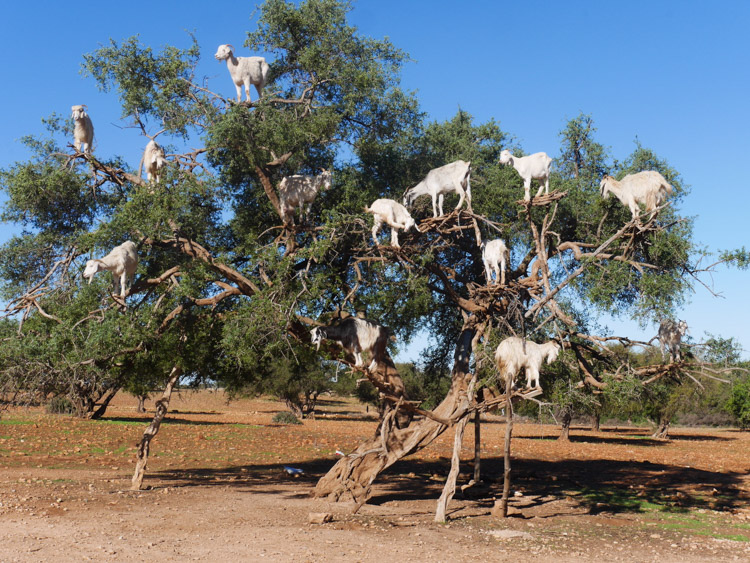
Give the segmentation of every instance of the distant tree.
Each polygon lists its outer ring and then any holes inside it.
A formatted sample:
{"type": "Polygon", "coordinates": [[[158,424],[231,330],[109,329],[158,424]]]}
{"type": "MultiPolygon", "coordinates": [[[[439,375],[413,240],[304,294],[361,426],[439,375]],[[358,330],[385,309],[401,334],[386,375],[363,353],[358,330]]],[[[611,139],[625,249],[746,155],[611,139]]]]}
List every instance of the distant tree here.
{"type": "Polygon", "coordinates": [[[727,409],[735,419],[741,429],[746,430],[750,427],[750,380],[746,379],[738,382],[733,385],[730,398],[727,404],[727,409]]]}

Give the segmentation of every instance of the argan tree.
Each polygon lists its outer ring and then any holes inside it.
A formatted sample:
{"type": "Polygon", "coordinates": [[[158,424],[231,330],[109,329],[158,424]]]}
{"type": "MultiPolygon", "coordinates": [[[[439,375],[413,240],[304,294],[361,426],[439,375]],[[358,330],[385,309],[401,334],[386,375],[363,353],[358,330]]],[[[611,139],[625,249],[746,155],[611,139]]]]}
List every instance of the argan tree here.
{"type": "MultiPolygon", "coordinates": [[[[257,29],[247,34],[245,48],[267,53],[273,76],[260,101],[236,103],[222,97],[194,71],[205,46],[167,47],[157,53],[134,38],[112,43],[84,57],[83,70],[102,90],[120,97],[123,121],[166,145],[168,165],[157,183],[146,184],[132,164],[98,146],[90,156],[71,147],[71,123],[55,115],[47,119],[48,137],[24,139],[31,157],[1,172],[0,182],[9,200],[2,215],[25,229],[0,250],[0,275],[14,329],[4,324],[0,372],[6,392],[22,394],[69,394],[83,412],[102,412],[112,391],[158,375],[165,390],[142,441],[133,487],[140,488],[151,442],[168,407],[171,390],[183,377],[213,379],[233,390],[279,375],[318,370],[323,359],[353,364],[353,357],[330,342],[316,355],[308,340],[311,327],[357,311],[387,327],[403,342],[422,329],[432,334],[437,344],[424,355],[429,369],[451,370],[451,385],[444,399],[431,411],[410,400],[391,357],[363,373],[380,392],[386,406],[374,437],[343,458],[317,483],[316,494],[336,499],[349,495],[363,504],[380,472],[454,426],[458,444],[468,418],[508,399],[489,372],[493,348],[504,334],[557,340],[565,346],[562,375],[592,389],[602,388],[604,373],[617,370],[605,343],[628,339],[595,334],[592,312],[598,309],[649,320],[674,311],[699,271],[700,252],[691,241],[691,221],[678,215],[679,202],[688,193],[677,172],[641,146],[614,171],[606,163],[606,151],[593,140],[593,121],[583,115],[566,127],[552,193],[523,203],[520,177],[496,161],[511,139],[494,121],[479,125],[463,110],[444,123],[427,123],[415,97],[399,88],[399,70],[408,57],[387,41],[365,38],[346,22],[348,4],[335,0],[308,0],[298,4],[269,0],[260,7],[257,29]],[[472,208],[433,219],[426,197],[412,211],[421,229],[403,236],[401,250],[371,241],[371,218],[361,210],[379,197],[398,199],[432,169],[458,159],[471,161],[472,208]],[[617,200],[602,201],[597,186],[602,171],[620,174],[645,167],[658,168],[674,187],[674,194],[657,215],[637,223],[617,200]],[[141,262],[124,306],[112,296],[109,275],[100,273],[89,286],[80,276],[86,258],[101,255],[128,238],[137,244],[141,262]],[[278,185],[283,176],[317,173],[322,167],[333,171],[333,187],[317,196],[309,220],[285,225],[280,211],[278,185]],[[486,284],[481,259],[480,241],[502,236],[513,255],[505,286],[486,284]],[[477,398],[480,386],[495,392],[477,398]]],[[[681,366],[660,366],[664,374],[681,366]]]]}

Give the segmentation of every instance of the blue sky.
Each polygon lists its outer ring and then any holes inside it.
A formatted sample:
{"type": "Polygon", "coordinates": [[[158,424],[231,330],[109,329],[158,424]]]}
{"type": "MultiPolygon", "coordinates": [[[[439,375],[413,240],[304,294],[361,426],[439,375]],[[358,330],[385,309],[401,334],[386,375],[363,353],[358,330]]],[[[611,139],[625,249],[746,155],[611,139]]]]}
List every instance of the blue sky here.
{"type": "MultiPolygon", "coordinates": [[[[611,156],[621,161],[634,149],[636,138],[675,167],[692,190],[680,208],[685,215],[696,217],[694,240],[714,250],[750,246],[749,194],[746,171],[750,139],[750,1],[640,1],[616,2],[585,1],[549,2],[361,0],[355,3],[349,20],[365,35],[390,40],[414,59],[403,71],[402,86],[416,92],[431,120],[448,120],[460,107],[473,115],[477,123],[494,119],[529,152],[544,151],[554,157],[559,155],[559,132],[568,120],[583,112],[592,115],[598,130],[596,139],[610,149],[611,156]]],[[[98,92],[94,82],[79,75],[82,56],[109,42],[138,34],[142,42],[157,49],[167,44],[186,48],[193,31],[203,52],[198,74],[207,78],[209,88],[229,97],[235,94],[225,66],[212,58],[218,44],[233,43],[239,56],[251,54],[241,47],[247,32],[253,29],[254,2],[134,1],[116,4],[81,0],[73,4],[47,1],[9,4],[0,23],[0,41],[6,85],[0,95],[6,109],[0,147],[0,168],[27,157],[18,140],[22,135],[42,132],[41,118],[55,112],[68,116],[72,104],[87,103],[96,129],[96,152],[121,155],[136,167],[145,141],[135,130],[123,128],[116,94],[98,92]]],[[[750,273],[720,267],[714,275],[703,279],[724,297],[716,298],[698,284],[689,304],[681,313],[696,340],[706,332],[738,339],[750,358],[750,308],[746,291],[750,273]]],[[[656,333],[653,326],[642,332],[631,322],[605,321],[614,331],[647,340],[656,333]]],[[[11,225],[0,225],[0,242],[18,229],[11,225]]],[[[401,357],[414,357],[413,349],[401,357]]]]}

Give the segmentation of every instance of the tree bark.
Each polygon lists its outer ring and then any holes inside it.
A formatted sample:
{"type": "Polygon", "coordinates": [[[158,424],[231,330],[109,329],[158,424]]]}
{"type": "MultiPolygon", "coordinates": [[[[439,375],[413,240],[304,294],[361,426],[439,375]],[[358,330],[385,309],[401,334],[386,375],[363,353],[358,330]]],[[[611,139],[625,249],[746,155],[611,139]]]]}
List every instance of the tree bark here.
{"type": "Polygon", "coordinates": [[[146,412],[145,403],[148,397],[148,395],[138,395],[137,397],[138,401],[137,412],[141,413],[145,413],[146,412]]]}
{"type": "MultiPolygon", "coordinates": [[[[469,420],[469,416],[464,416],[457,424],[455,430],[453,451],[450,471],[437,505],[435,520],[437,522],[446,522],[446,517],[447,505],[453,497],[455,493],[456,483],[459,473],[460,467],[460,454],[466,425],[469,420]]],[[[470,402],[474,402],[474,391],[476,380],[476,373],[470,381],[467,391],[467,397],[470,402]]],[[[477,410],[475,414],[479,414],[477,410]]]]}
{"type": "Polygon", "coordinates": [[[150,442],[155,437],[159,430],[162,421],[167,412],[173,389],[183,372],[181,367],[174,366],[171,372],[161,399],[155,402],[155,407],[156,411],[153,419],[145,431],[138,448],[136,465],[132,479],[131,490],[141,490],[147,464],[150,448],[150,442]]]}
{"type": "Polygon", "coordinates": [[[671,419],[667,417],[661,417],[658,426],[652,435],[653,438],[666,440],[669,439],[669,428],[671,421],[671,419]]]}
{"type": "Polygon", "coordinates": [[[288,407],[290,411],[296,418],[301,419],[303,416],[303,411],[302,406],[299,402],[299,399],[296,401],[290,398],[286,397],[285,402],[286,406],[288,407]]]}
{"type": "Polygon", "coordinates": [[[97,406],[89,416],[90,420],[95,420],[99,419],[104,415],[109,404],[114,397],[121,388],[117,386],[109,390],[105,395],[98,407],[97,406]]]}
{"type": "Polygon", "coordinates": [[[569,441],[569,437],[570,427],[572,420],[572,414],[567,409],[562,413],[561,420],[561,433],[558,440],[563,441],[569,441]]]}
{"type": "MultiPolygon", "coordinates": [[[[510,490],[511,466],[511,445],[513,425],[513,418],[514,414],[513,409],[512,398],[513,378],[509,377],[506,380],[506,387],[505,391],[506,397],[505,409],[506,415],[506,425],[504,451],[504,481],[500,507],[500,512],[503,518],[506,518],[508,513],[508,502],[510,490]]],[[[493,509],[493,515],[497,515],[497,505],[493,509]]]]}
{"type": "Polygon", "coordinates": [[[475,483],[479,483],[481,479],[481,413],[476,410],[474,417],[475,452],[474,459],[474,473],[473,478],[475,483]]]}
{"type": "Polygon", "coordinates": [[[466,416],[459,421],[455,427],[454,444],[450,471],[445,484],[441,495],[437,502],[435,518],[435,522],[444,523],[446,520],[446,515],[447,505],[454,496],[456,483],[460,468],[460,453],[465,427],[470,417],[466,416]]]}
{"type": "Polygon", "coordinates": [[[599,412],[595,412],[592,416],[592,425],[591,430],[595,432],[599,432],[600,430],[600,414],[599,412]]]}
{"type": "Polygon", "coordinates": [[[477,320],[473,317],[469,317],[460,336],[454,356],[454,364],[451,387],[446,397],[431,413],[449,425],[429,417],[411,423],[407,428],[397,428],[394,420],[398,409],[398,405],[388,413],[382,422],[379,435],[361,444],[355,452],[340,459],[318,483],[313,494],[316,498],[327,497],[333,501],[338,501],[346,494],[350,495],[357,505],[357,509],[366,502],[371,492],[372,483],[382,471],[404,457],[427,446],[453,424],[470,415],[470,406],[467,390],[471,377],[469,370],[469,362],[472,351],[472,341],[477,328],[477,320]]]}

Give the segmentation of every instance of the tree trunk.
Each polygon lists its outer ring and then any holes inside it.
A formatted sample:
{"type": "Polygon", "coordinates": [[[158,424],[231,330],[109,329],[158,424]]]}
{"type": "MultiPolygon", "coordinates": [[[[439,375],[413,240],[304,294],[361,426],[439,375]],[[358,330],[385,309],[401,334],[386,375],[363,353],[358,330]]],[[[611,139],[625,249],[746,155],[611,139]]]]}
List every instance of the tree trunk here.
{"type": "MultiPolygon", "coordinates": [[[[457,424],[455,430],[453,451],[450,471],[445,483],[443,491],[437,503],[435,522],[446,522],[446,517],[447,505],[454,496],[457,478],[459,474],[460,466],[460,454],[465,428],[469,420],[469,416],[464,416],[457,424]]],[[[474,390],[476,379],[476,373],[472,378],[467,390],[467,395],[469,402],[474,402],[475,395],[474,390]]],[[[477,410],[475,414],[479,414],[477,410]]]]}
{"type": "Polygon", "coordinates": [[[363,443],[351,454],[341,458],[317,484],[314,493],[314,497],[327,497],[333,501],[339,501],[347,492],[357,504],[357,508],[365,503],[371,492],[371,486],[379,473],[402,458],[423,448],[428,445],[448,428],[470,414],[467,390],[471,377],[469,373],[469,362],[472,350],[472,342],[476,329],[476,318],[470,317],[465,323],[456,348],[451,387],[446,397],[431,413],[434,418],[426,417],[409,425],[405,428],[397,428],[394,421],[398,408],[392,409],[383,421],[379,435],[363,443]]]}
{"type": "Polygon", "coordinates": [[[479,411],[476,411],[474,418],[475,450],[474,461],[474,473],[473,478],[475,483],[479,483],[481,479],[481,415],[479,411]]]}
{"type": "Polygon", "coordinates": [[[101,418],[105,413],[108,406],[111,401],[120,389],[120,387],[116,386],[109,390],[105,395],[98,407],[93,410],[88,417],[92,420],[96,420],[101,418]]]}
{"type": "Polygon", "coordinates": [[[459,421],[455,427],[454,444],[450,471],[445,484],[441,495],[437,502],[435,518],[435,522],[444,523],[446,520],[446,512],[448,504],[455,494],[455,487],[460,467],[460,453],[465,427],[470,417],[466,416],[459,421]]]}
{"type": "Polygon", "coordinates": [[[296,401],[288,397],[284,399],[286,405],[294,416],[300,420],[303,416],[303,410],[298,398],[296,401]]]}
{"type": "Polygon", "coordinates": [[[137,412],[141,413],[145,413],[146,412],[145,403],[148,397],[149,396],[145,394],[143,395],[138,395],[137,397],[138,401],[137,412]]]}
{"type": "Polygon", "coordinates": [[[563,441],[569,441],[569,437],[570,427],[572,420],[572,413],[567,409],[562,413],[561,420],[561,433],[558,440],[563,441]]]}
{"type": "Polygon", "coordinates": [[[594,432],[599,432],[600,430],[600,412],[596,412],[592,414],[592,421],[591,430],[594,432]]]}
{"type": "Polygon", "coordinates": [[[652,435],[652,438],[661,439],[665,440],[669,439],[669,428],[671,421],[671,419],[667,417],[661,417],[660,421],[658,426],[652,435]]]}
{"type": "Polygon", "coordinates": [[[303,416],[315,420],[315,410],[319,393],[319,391],[305,391],[305,397],[303,407],[303,416]]]}
{"type": "Polygon", "coordinates": [[[159,430],[162,421],[167,412],[173,389],[182,374],[182,368],[174,366],[171,372],[161,399],[155,402],[155,408],[156,411],[153,419],[145,431],[138,448],[136,465],[132,479],[131,490],[139,490],[142,488],[142,484],[147,464],[150,448],[150,442],[155,437],[159,430]]]}
{"type": "MultiPolygon", "coordinates": [[[[505,391],[506,397],[505,409],[506,415],[506,422],[504,452],[504,481],[500,507],[500,512],[503,518],[506,518],[508,513],[508,502],[510,490],[511,464],[511,444],[513,425],[513,411],[512,398],[513,378],[509,377],[506,380],[506,387],[505,391]]],[[[497,506],[494,506],[492,512],[495,517],[497,514],[497,506]]]]}

